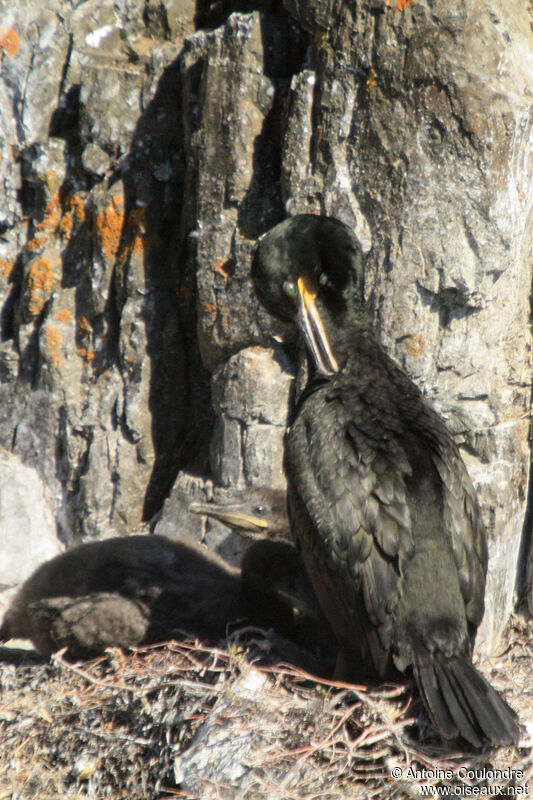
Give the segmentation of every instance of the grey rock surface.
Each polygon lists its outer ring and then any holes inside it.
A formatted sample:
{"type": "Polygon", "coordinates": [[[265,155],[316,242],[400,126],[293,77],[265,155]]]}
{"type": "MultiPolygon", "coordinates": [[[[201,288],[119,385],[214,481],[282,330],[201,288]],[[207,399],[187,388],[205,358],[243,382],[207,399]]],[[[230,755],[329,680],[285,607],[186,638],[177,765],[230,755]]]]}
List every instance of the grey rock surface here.
{"type": "Polygon", "coordinates": [[[212,383],[212,401],[216,419],[211,444],[211,467],[214,477],[223,485],[253,485],[285,488],[282,459],[283,451],[283,437],[287,425],[288,395],[293,378],[293,367],[281,348],[268,350],[257,346],[243,349],[214,371],[212,383]]]}
{"type": "Polygon", "coordinates": [[[0,447],[0,618],[9,603],[18,584],[25,580],[40,563],[62,552],[63,546],[57,536],[57,530],[45,485],[35,470],[23,464],[18,457],[0,447]]]}
{"type": "Polygon", "coordinates": [[[218,481],[281,486],[282,439],[292,376],[290,353],[271,341],[286,332],[257,307],[249,278],[250,255],[257,237],[286,215],[310,210],[335,215],[354,228],[368,255],[368,296],[383,342],[450,422],[479,491],[490,536],[491,561],[486,618],[480,638],[486,651],[494,647],[510,612],[528,493],[531,368],[528,326],[532,255],[533,41],[525,3],[399,1],[395,2],[312,0],[239,4],[178,0],[86,0],[0,2],[0,382],[0,444],[38,472],[49,493],[56,522],[65,543],[128,532],[160,510],[180,470],[214,476],[218,481]]]}
{"type": "MultiPolygon", "coordinates": [[[[219,698],[209,718],[199,730],[189,748],[175,760],[174,769],[176,782],[180,784],[182,790],[198,797],[234,797],[237,786],[239,797],[253,796],[254,789],[257,793],[258,776],[263,772],[262,755],[265,751],[265,741],[273,748],[282,732],[284,697],[273,697],[269,689],[269,682],[266,675],[253,668],[232,685],[224,697],[219,698]],[[260,729],[249,721],[260,718],[261,723],[260,729]]],[[[283,785],[293,787],[301,783],[305,771],[301,764],[285,771],[283,785]]],[[[273,797],[280,796],[273,788],[273,797]]]]}

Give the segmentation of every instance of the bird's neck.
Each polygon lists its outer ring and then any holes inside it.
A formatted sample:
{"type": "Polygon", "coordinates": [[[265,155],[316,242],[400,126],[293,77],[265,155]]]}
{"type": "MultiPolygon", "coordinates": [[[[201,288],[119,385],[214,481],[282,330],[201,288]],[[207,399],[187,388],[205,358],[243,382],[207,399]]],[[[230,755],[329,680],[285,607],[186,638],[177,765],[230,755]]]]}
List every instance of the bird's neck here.
{"type": "Polygon", "coordinates": [[[337,314],[329,314],[322,317],[332,352],[340,367],[355,356],[360,346],[364,346],[365,341],[375,342],[376,340],[369,314],[366,307],[358,304],[348,306],[337,314]]]}

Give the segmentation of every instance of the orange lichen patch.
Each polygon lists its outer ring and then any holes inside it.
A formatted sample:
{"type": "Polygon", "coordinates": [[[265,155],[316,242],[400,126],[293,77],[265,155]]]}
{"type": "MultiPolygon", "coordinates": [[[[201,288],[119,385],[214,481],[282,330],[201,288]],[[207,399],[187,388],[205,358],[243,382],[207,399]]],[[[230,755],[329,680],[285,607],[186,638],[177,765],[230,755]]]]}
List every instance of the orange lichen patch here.
{"type": "Polygon", "coordinates": [[[78,195],[70,195],[67,199],[66,203],[66,207],[67,211],[72,211],[81,222],[85,217],[85,207],[83,199],[78,195]]]}
{"type": "Polygon", "coordinates": [[[57,327],[50,325],[46,329],[46,348],[50,364],[55,367],[60,366],[65,360],[64,356],[59,352],[62,344],[62,338],[60,332],[57,327]]]}
{"type": "Polygon", "coordinates": [[[57,229],[61,216],[61,210],[59,198],[59,192],[56,192],[50,199],[46,205],[43,219],[36,227],[37,231],[53,232],[57,229]]]}
{"type": "Polygon", "coordinates": [[[79,195],[70,195],[65,202],[65,207],[66,211],[60,222],[59,229],[63,235],[69,235],[72,231],[75,225],[81,223],[85,218],[85,208],[83,200],[79,195]]]}
{"type": "Polygon", "coordinates": [[[72,195],[67,197],[64,202],[64,212],[61,205],[59,192],[55,191],[45,207],[43,219],[36,225],[36,235],[26,244],[26,249],[31,252],[43,248],[51,234],[58,232],[62,235],[68,237],[75,226],[84,220],[86,214],[83,199],[78,195],[72,195]]]}
{"type": "Polygon", "coordinates": [[[411,3],[416,2],[416,0],[397,0],[396,6],[399,11],[404,11],[411,3]]]}
{"type": "Polygon", "coordinates": [[[9,57],[14,57],[19,52],[20,46],[20,41],[17,32],[11,27],[0,26],[0,54],[4,53],[9,57]]]}
{"type": "Polygon", "coordinates": [[[111,200],[107,208],[97,215],[95,226],[96,234],[106,258],[110,259],[114,257],[118,250],[120,243],[124,222],[124,215],[123,202],[122,198],[118,196],[114,196],[111,200]]]}
{"type": "Polygon", "coordinates": [[[377,86],[377,79],[375,70],[372,67],[369,72],[368,77],[366,83],[366,91],[370,91],[377,86]]]}
{"type": "Polygon", "coordinates": [[[72,232],[74,225],[75,220],[71,213],[67,213],[62,217],[60,222],[59,229],[62,235],[67,236],[72,232]]]}
{"type": "Polygon", "coordinates": [[[14,267],[14,262],[8,260],[4,258],[0,258],[0,277],[4,278],[4,280],[8,280],[14,267]]]}
{"type": "Polygon", "coordinates": [[[216,262],[214,269],[226,279],[227,279],[233,275],[235,270],[235,263],[232,259],[228,258],[226,259],[222,259],[216,262]]]}
{"type": "Polygon", "coordinates": [[[55,281],[55,276],[53,267],[49,259],[42,257],[31,263],[27,276],[28,309],[31,315],[35,315],[39,314],[50,297],[55,281]]]}
{"type": "Polygon", "coordinates": [[[26,245],[26,250],[31,253],[39,250],[43,249],[46,243],[46,238],[48,237],[44,237],[34,236],[26,245]]]}
{"type": "Polygon", "coordinates": [[[418,356],[424,351],[426,347],[426,343],[424,339],[419,333],[415,335],[408,335],[403,338],[403,343],[407,350],[408,355],[413,356],[418,356]]]}
{"type": "Polygon", "coordinates": [[[79,357],[85,361],[90,362],[94,360],[95,356],[95,351],[91,349],[81,348],[76,348],[76,351],[79,357]]]}
{"type": "Polygon", "coordinates": [[[72,316],[71,312],[67,309],[63,309],[56,312],[55,319],[60,322],[68,323],[72,321],[72,316]]]}

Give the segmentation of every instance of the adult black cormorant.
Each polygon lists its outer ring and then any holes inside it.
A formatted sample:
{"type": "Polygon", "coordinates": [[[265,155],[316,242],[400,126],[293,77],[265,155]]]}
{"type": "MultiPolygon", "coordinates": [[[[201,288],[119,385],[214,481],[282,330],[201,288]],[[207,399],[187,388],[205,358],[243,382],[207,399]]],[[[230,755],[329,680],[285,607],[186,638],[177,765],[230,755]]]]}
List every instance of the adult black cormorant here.
{"type": "Polygon", "coordinates": [[[259,300],[275,317],[298,325],[315,369],[299,398],[286,439],[285,464],[292,531],[320,604],[337,637],[340,654],[340,671],[344,677],[361,677],[361,670],[382,676],[411,668],[432,722],[445,739],[462,737],[477,748],[486,741],[496,744],[517,743],[519,732],[516,714],[473,666],[471,657],[475,635],[483,615],[487,557],[486,538],[476,494],[457,447],[443,420],[426,402],[418,388],[386,354],[374,335],[364,297],[364,268],[362,252],[352,231],[340,221],[322,216],[302,215],[283,221],[260,239],[253,262],[252,275],[259,300]]]}
{"type": "Polygon", "coordinates": [[[231,567],[220,557],[195,542],[154,535],[135,535],[82,544],[42,564],[23,584],[6,612],[0,631],[0,642],[15,638],[30,638],[40,654],[47,655],[66,646],[72,657],[86,657],[101,652],[110,646],[138,646],[177,637],[186,632],[213,643],[224,637],[229,624],[241,620],[265,628],[273,627],[279,635],[291,638],[296,635],[295,607],[307,614],[315,601],[294,547],[289,542],[262,540],[252,543],[244,553],[241,569],[231,567]]]}

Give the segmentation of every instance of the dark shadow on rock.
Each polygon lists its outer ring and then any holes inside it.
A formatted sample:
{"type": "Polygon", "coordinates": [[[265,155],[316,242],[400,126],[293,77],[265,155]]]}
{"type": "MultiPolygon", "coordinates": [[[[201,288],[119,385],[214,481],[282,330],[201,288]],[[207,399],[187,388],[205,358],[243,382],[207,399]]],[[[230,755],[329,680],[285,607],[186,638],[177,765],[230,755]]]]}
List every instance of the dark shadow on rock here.
{"type": "MultiPolygon", "coordinates": [[[[185,168],[181,102],[183,76],[179,56],[163,73],[154,96],[138,122],[122,177],[125,201],[125,227],[122,239],[120,265],[115,274],[116,299],[119,316],[124,303],[128,298],[128,275],[132,254],[132,242],[137,232],[131,223],[141,214],[144,269],[144,286],[138,288],[144,295],[142,312],[151,371],[149,400],[155,461],[145,497],[143,517],[147,520],[158,510],[169,491],[179,469],[206,470],[212,415],[210,404],[209,378],[201,363],[196,342],[196,301],[194,276],[184,275],[185,235],[182,218],[185,168]]],[[[129,369],[118,355],[122,371],[129,369]]]]}
{"type": "MultiPolygon", "coordinates": [[[[130,338],[133,328],[141,328],[150,364],[149,405],[154,462],[144,498],[143,517],[148,520],[160,508],[180,469],[204,473],[209,472],[209,444],[214,419],[210,391],[210,374],[202,364],[197,336],[197,299],[195,237],[190,235],[197,227],[196,213],[185,183],[190,180],[186,158],[192,147],[185,139],[194,135],[194,119],[186,123],[192,113],[187,107],[201,86],[203,62],[193,58],[189,64],[186,57],[192,45],[185,40],[182,50],[161,75],[156,90],[139,118],[128,153],[121,159],[118,170],[102,186],[102,190],[121,180],[124,192],[124,222],[115,263],[112,284],[103,308],[84,308],[92,292],[83,290],[83,254],[90,252],[92,236],[90,213],[81,223],[63,255],[64,284],[77,287],[78,316],[89,315],[93,334],[106,343],[94,357],[92,369],[101,372],[116,364],[124,380],[124,400],[116,412],[116,424],[125,440],[136,444],[137,431],[131,429],[127,403],[141,377],[141,357],[130,338]]],[[[308,39],[284,9],[280,0],[265,3],[253,2],[215,4],[206,2],[197,3],[197,26],[221,24],[231,12],[260,10],[265,56],[265,72],[275,83],[276,97],[262,134],[257,142],[252,183],[238,215],[247,238],[254,238],[283,217],[279,180],[284,106],[291,77],[302,66],[308,39]]],[[[73,192],[72,180],[83,172],[79,151],[79,98],[73,90],[64,107],[53,119],[53,133],[66,139],[76,168],[60,191],[66,195],[73,192]]],[[[87,345],[79,341],[80,352],[87,345]]]]}
{"type": "MultiPolygon", "coordinates": [[[[189,198],[184,196],[187,144],[183,138],[194,134],[184,127],[184,86],[188,85],[189,99],[200,87],[203,65],[197,61],[186,67],[183,56],[188,46],[186,41],[181,54],[163,73],[154,96],[138,123],[123,176],[126,223],[146,203],[143,223],[146,329],[151,367],[150,404],[155,461],[144,504],[144,518],[148,519],[159,509],[180,469],[204,473],[209,471],[209,444],[214,417],[211,405],[210,374],[202,365],[197,336],[195,239],[189,235],[195,229],[196,219],[189,198]]],[[[239,215],[239,221],[248,238],[254,238],[281,218],[282,213],[279,183],[283,110],[292,75],[302,67],[308,39],[278,2],[227,6],[229,11],[258,9],[269,12],[260,15],[265,55],[265,73],[275,82],[276,98],[263,133],[256,144],[253,179],[239,215]]],[[[116,292],[120,310],[128,268],[126,255],[122,276],[117,273],[116,292]]],[[[130,231],[125,230],[122,252],[127,254],[130,231]]]]}
{"type": "MultiPolygon", "coordinates": [[[[273,81],[275,92],[272,106],[265,119],[262,131],[254,142],[253,176],[248,190],[239,210],[239,226],[251,240],[257,238],[284,218],[285,214],[281,192],[281,164],[284,127],[291,80],[303,67],[309,41],[308,36],[279,4],[270,2],[271,10],[261,15],[261,32],[264,56],[264,74],[273,81]]],[[[255,2],[247,5],[259,7],[263,4],[255,2]]]]}

